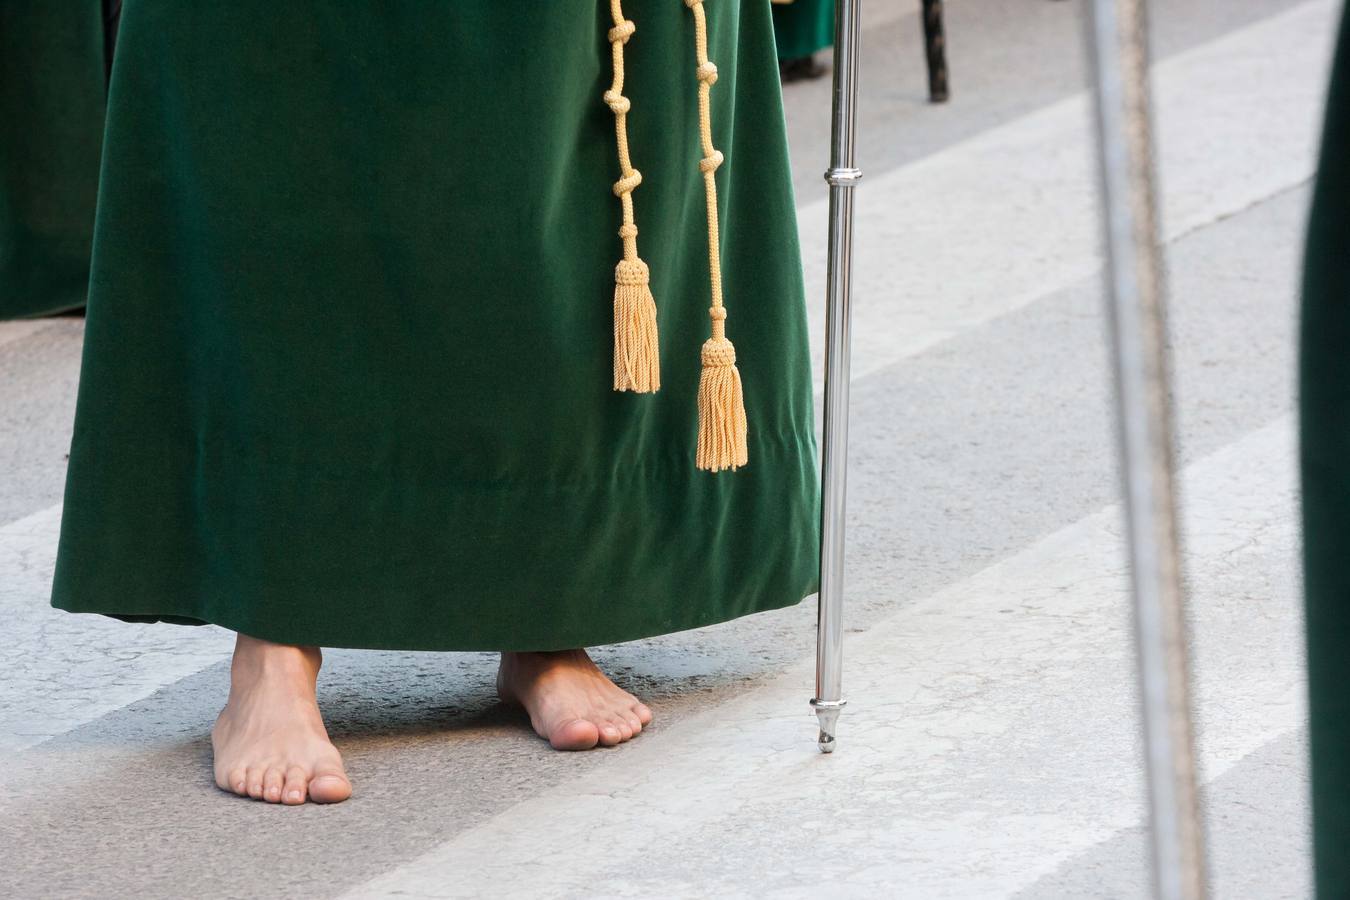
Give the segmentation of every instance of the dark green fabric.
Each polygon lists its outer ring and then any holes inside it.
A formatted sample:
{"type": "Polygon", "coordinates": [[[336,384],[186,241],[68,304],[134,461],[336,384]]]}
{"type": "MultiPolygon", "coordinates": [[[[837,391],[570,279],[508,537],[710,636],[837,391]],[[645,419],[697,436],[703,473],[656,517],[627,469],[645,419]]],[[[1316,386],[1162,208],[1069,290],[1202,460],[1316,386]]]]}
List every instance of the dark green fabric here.
{"type": "Polygon", "coordinates": [[[45,314],[83,306],[87,288],[105,98],[104,39],[101,0],[0,0],[0,319],[45,314]]]}
{"type": "Polygon", "coordinates": [[[277,641],[372,648],[543,649],[597,644],[680,630],[796,603],[817,588],[818,495],[803,289],[770,16],[765,0],[709,3],[715,141],[727,158],[719,174],[728,332],[737,349],[749,411],[751,462],[735,474],[694,469],[700,347],[708,332],[708,280],[692,23],[684,3],[625,0],[638,31],[627,50],[631,153],[646,179],[634,195],[641,242],[660,310],[663,389],[653,396],[611,391],[613,267],[621,255],[614,120],[601,98],[611,76],[605,0],[323,3],[127,1],[123,12],[111,88],[85,352],[53,601],[57,607],[129,618],[205,621],[277,641]]]}
{"type": "Polygon", "coordinates": [[[794,59],[810,55],[833,44],[835,11],[833,0],[793,0],[787,4],[773,4],[772,11],[777,55],[780,60],[794,59]]]}
{"type": "Polygon", "coordinates": [[[1306,588],[1306,620],[1310,692],[1314,842],[1317,894],[1326,900],[1350,897],[1350,651],[1350,470],[1350,19],[1343,19],[1328,101],[1325,129],[1308,233],[1303,286],[1300,410],[1306,588]]]}

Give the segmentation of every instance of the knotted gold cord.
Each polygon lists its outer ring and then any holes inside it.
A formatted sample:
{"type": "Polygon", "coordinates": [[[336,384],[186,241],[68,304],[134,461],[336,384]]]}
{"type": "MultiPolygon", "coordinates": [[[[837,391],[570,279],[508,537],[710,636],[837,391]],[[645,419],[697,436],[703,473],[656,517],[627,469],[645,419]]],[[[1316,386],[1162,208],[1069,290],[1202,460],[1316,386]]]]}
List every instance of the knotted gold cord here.
{"type": "Polygon", "coordinates": [[[748,460],[747,425],[740,375],[735,365],[735,349],[725,335],[726,311],[723,304],[717,194],[715,173],[724,160],[723,154],[713,147],[710,108],[711,85],[717,81],[717,68],[707,57],[707,26],[703,0],[684,0],[694,17],[697,66],[700,138],[704,157],[698,162],[705,184],[711,292],[711,336],[702,347],[702,372],[698,399],[699,421],[697,468],[714,472],[746,465],[748,460]]]}
{"type": "Polygon", "coordinates": [[[612,46],[613,83],[602,97],[615,116],[616,138],[621,176],[613,185],[613,192],[622,200],[623,222],[618,232],[623,241],[623,259],[616,265],[614,307],[614,387],[615,391],[655,392],[659,387],[659,345],[657,331],[655,302],[649,287],[650,276],[648,266],[638,257],[632,191],[642,182],[642,174],[631,164],[625,119],[631,107],[630,100],[622,94],[624,83],[624,47],[635,31],[634,22],[624,18],[620,0],[611,0],[611,10],[614,26],[607,33],[612,46]]]}

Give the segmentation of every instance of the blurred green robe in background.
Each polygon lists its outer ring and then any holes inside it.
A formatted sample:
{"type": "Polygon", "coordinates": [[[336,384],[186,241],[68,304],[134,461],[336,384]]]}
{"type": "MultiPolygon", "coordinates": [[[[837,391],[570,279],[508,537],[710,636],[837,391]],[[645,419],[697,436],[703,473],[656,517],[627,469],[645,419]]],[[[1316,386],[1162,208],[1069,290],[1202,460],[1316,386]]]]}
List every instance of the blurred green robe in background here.
{"type": "Polygon", "coordinates": [[[1308,663],[1310,689],[1314,849],[1317,896],[1326,900],[1350,897],[1350,20],[1342,21],[1328,102],[1320,165],[1316,179],[1307,238],[1303,292],[1300,403],[1308,663]]]}
{"type": "Polygon", "coordinates": [[[106,86],[104,16],[101,0],[0,0],[0,319],[42,315],[81,307],[85,304],[98,180],[106,86]]]}
{"type": "Polygon", "coordinates": [[[775,2],[772,7],[775,42],[779,60],[789,60],[808,56],[831,45],[834,38],[834,23],[835,15],[834,0],[792,0],[784,3],[775,2]]]}

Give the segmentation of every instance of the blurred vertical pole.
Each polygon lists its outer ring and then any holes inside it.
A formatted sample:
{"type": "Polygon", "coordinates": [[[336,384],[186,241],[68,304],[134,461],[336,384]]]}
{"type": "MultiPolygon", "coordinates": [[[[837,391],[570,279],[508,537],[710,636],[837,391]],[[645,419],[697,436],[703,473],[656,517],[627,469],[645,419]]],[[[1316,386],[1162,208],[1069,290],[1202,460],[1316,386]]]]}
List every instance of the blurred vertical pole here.
{"type": "Polygon", "coordinates": [[[812,703],[819,721],[819,748],[824,753],[833,752],[838,715],[846,702],[842,699],[842,612],[844,596],[847,437],[850,376],[851,274],[853,189],[862,174],[854,165],[859,23],[857,0],[837,0],[833,76],[831,158],[825,177],[829,187],[827,302],[822,483],[822,542],[817,644],[816,693],[812,703]]]}
{"type": "Polygon", "coordinates": [[[1206,895],[1206,875],[1197,790],[1188,680],[1185,622],[1173,481],[1172,436],[1165,337],[1164,294],[1159,244],[1149,101],[1145,0],[1091,0],[1089,30],[1094,72],[1109,292],[1108,302],[1119,416],[1119,434],[1134,604],[1135,631],[1150,804],[1151,850],[1155,895],[1166,900],[1198,900],[1206,895]]]}
{"type": "Polygon", "coordinates": [[[921,9],[930,96],[930,102],[937,103],[946,102],[949,98],[949,80],[945,46],[945,38],[943,8],[942,0],[922,0],[921,9]]]}

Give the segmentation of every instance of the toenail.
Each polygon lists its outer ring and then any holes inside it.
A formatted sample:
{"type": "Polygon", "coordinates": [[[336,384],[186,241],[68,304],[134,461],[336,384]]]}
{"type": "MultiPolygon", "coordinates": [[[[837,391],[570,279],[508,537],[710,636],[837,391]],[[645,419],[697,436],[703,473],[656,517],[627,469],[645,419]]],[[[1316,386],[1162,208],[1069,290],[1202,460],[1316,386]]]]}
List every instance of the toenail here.
{"type": "Polygon", "coordinates": [[[288,794],[287,799],[294,800],[300,799],[300,791],[293,791],[288,794]]]}

